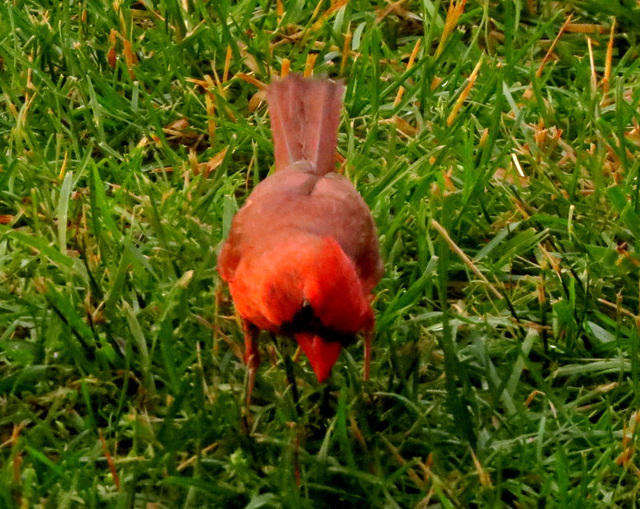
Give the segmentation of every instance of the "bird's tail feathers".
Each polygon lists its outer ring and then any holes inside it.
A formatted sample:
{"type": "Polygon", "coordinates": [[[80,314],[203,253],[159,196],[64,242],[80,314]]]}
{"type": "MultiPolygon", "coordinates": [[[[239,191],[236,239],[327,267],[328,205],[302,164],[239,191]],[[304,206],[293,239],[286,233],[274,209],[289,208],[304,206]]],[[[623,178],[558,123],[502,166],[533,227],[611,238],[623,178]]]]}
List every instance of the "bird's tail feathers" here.
{"type": "Polygon", "coordinates": [[[304,78],[299,75],[291,75],[282,80],[275,81],[268,89],[268,103],[275,148],[275,157],[276,171],[286,168],[299,161],[309,161],[320,175],[334,170],[338,128],[344,88],[344,84],[326,79],[312,78],[304,78]]]}

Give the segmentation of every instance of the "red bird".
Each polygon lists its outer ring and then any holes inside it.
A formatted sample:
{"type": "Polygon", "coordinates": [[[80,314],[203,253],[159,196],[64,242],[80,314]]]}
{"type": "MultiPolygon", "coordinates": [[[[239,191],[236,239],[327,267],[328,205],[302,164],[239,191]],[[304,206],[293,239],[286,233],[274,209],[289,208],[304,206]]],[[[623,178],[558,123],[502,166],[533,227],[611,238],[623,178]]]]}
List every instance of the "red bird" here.
{"type": "Polygon", "coordinates": [[[228,284],[235,306],[245,325],[245,360],[249,368],[249,386],[247,396],[249,402],[259,361],[257,338],[260,329],[294,337],[308,358],[320,383],[328,376],[341,351],[341,347],[362,330],[365,334],[365,359],[364,378],[368,378],[374,317],[371,307],[372,291],[383,273],[375,225],[367,205],[348,179],[334,172],[338,128],[344,85],[327,79],[308,78],[292,75],[268,87],[267,97],[275,148],[275,172],[257,186],[234,218],[218,259],[218,272],[228,284]]]}

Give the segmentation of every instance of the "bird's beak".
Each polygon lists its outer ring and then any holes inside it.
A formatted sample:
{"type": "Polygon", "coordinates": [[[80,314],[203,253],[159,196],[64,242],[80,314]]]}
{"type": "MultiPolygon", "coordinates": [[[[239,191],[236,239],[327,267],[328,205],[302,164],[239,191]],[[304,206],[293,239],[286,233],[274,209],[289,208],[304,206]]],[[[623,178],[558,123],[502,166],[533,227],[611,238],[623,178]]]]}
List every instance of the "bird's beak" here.
{"type": "Polygon", "coordinates": [[[308,358],[312,368],[319,382],[322,383],[329,375],[333,366],[339,357],[341,349],[341,343],[338,341],[327,341],[316,335],[304,333],[297,333],[296,340],[308,358]]]}

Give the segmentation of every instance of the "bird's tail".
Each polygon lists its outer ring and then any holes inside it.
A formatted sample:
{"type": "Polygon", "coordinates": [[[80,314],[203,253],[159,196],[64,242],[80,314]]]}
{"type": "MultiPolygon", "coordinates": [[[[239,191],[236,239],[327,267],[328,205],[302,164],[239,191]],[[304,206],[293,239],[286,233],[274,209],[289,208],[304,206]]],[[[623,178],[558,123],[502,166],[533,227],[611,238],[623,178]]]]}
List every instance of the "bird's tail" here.
{"type": "Polygon", "coordinates": [[[299,161],[309,161],[318,173],[322,175],[334,170],[338,127],[344,87],[342,83],[320,78],[304,78],[298,75],[291,75],[284,79],[276,81],[269,86],[267,97],[275,148],[275,159],[276,171],[286,168],[299,161]]]}

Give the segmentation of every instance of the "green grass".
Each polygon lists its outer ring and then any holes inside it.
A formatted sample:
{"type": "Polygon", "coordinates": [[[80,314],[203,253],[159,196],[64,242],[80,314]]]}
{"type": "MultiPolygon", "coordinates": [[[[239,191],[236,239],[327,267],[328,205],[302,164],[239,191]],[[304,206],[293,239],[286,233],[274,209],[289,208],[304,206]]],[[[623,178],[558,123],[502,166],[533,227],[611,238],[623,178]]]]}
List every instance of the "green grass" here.
{"type": "Polygon", "coordinates": [[[276,0],[65,1],[59,2],[2,2],[0,12],[0,507],[536,507],[637,507],[640,497],[637,447],[640,394],[640,191],[639,187],[640,11],[635,2],[469,1],[450,36],[443,39],[447,1],[397,2],[354,0],[328,13],[332,2],[309,2],[283,0],[284,14],[279,18],[276,0]],[[375,301],[377,324],[371,382],[361,381],[361,345],[345,350],[328,384],[319,387],[305,361],[293,365],[302,411],[298,415],[284,365],[294,345],[262,338],[263,358],[250,415],[242,412],[246,369],[236,354],[243,337],[229,297],[215,270],[217,250],[234,214],[252,187],[269,172],[273,159],[267,112],[257,87],[240,72],[267,84],[289,58],[292,71],[302,72],[310,54],[317,54],[315,73],[345,78],[347,89],[338,145],[346,172],[369,203],[378,224],[385,270],[375,301]],[[536,71],[570,13],[574,24],[596,24],[604,30],[592,33],[593,69],[585,33],[563,32],[539,77],[536,71]],[[602,88],[612,16],[617,16],[609,91],[602,88]],[[478,78],[451,125],[446,122],[479,61],[478,78]],[[346,33],[351,34],[349,58],[342,63],[346,33]],[[412,69],[406,65],[418,40],[421,44],[412,69]],[[137,58],[126,61],[127,43],[137,58]],[[229,50],[228,82],[222,81],[229,50]]]}

